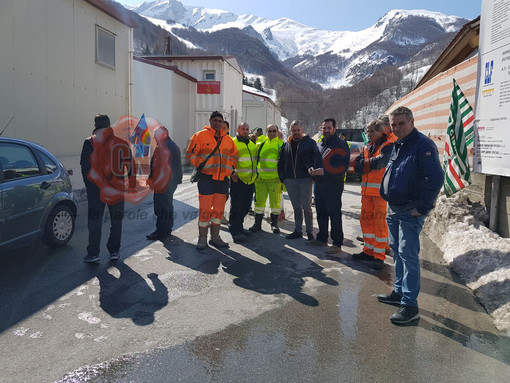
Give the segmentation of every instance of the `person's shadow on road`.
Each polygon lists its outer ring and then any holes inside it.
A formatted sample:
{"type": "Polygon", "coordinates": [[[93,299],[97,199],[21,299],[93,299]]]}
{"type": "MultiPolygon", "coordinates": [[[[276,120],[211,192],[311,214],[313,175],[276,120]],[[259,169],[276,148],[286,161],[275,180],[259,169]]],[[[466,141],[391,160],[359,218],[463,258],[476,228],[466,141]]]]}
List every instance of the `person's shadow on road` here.
{"type": "Polygon", "coordinates": [[[165,307],[168,303],[168,290],[164,284],[160,281],[157,274],[153,273],[147,275],[155,289],[152,289],[144,278],[139,274],[134,271],[127,265],[119,262],[113,265],[120,273],[119,279],[106,270],[102,270],[97,274],[100,284],[100,307],[108,314],[115,318],[130,318],[136,325],[143,326],[153,323],[155,318],[155,312],[165,307]]]}
{"type": "Polygon", "coordinates": [[[310,306],[318,306],[319,302],[312,296],[304,293],[302,290],[305,283],[304,278],[311,277],[319,281],[329,285],[338,285],[337,281],[329,277],[323,273],[323,268],[319,265],[298,253],[288,249],[278,252],[260,247],[257,252],[261,256],[266,258],[271,262],[267,263],[262,263],[249,258],[231,250],[226,251],[227,257],[223,259],[222,266],[224,271],[236,277],[233,282],[237,286],[263,294],[286,294],[301,303],[310,306]]]}
{"type": "Polygon", "coordinates": [[[224,255],[213,247],[208,247],[203,250],[197,250],[195,245],[178,239],[173,241],[163,241],[164,245],[168,252],[167,260],[205,274],[218,274],[222,258],[224,255]]]}

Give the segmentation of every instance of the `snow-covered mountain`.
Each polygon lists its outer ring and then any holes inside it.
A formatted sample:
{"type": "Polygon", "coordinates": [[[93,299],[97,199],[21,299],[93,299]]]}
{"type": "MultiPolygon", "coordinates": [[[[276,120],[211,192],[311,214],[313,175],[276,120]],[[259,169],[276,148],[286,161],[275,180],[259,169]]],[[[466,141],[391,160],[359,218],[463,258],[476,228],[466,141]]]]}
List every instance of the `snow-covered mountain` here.
{"type": "MultiPolygon", "coordinates": [[[[131,9],[178,36],[181,29],[191,27],[198,31],[212,33],[231,28],[237,28],[262,41],[277,59],[283,62],[305,78],[327,87],[336,87],[355,83],[369,75],[382,66],[390,64],[399,66],[407,63],[409,59],[427,46],[456,31],[468,20],[462,18],[424,10],[392,10],[378,20],[376,24],[364,30],[355,32],[345,31],[327,31],[307,26],[287,18],[272,20],[252,15],[237,15],[231,12],[201,7],[186,6],[176,0],[147,1],[131,9]]],[[[187,45],[200,47],[200,41],[191,41],[181,38],[187,45]]]]}

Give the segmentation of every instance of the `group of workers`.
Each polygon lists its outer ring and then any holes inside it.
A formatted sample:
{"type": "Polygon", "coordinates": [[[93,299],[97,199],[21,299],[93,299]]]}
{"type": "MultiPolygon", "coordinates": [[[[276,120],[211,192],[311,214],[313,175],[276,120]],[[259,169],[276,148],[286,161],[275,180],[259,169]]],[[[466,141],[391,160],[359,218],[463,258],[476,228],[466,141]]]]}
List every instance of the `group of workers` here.
{"type": "MultiPolygon", "coordinates": [[[[210,114],[209,125],[192,136],[186,150],[186,159],[196,168],[201,169],[197,181],[199,200],[198,238],[196,249],[203,250],[209,245],[225,249],[230,245],[221,238],[220,232],[226,201],[230,197],[229,230],[235,243],[242,243],[261,230],[268,198],[269,202],[271,231],[279,235],[278,218],[281,213],[282,190],[286,189],[294,211],[294,230],[284,238],[295,239],[303,237],[303,218],[308,246],[325,246],[329,256],[341,256],[344,237],[342,225],[342,196],[346,172],[349,165],[350,151],[348,143],[336,134],[336,121],[332,118],[325,118],[321,125],[322,136],[318,143],[303,132],[302,122],[295,120],[290,124],[290,137],[284,141],[277,126],[271,123],[266,129],[266,135],[258,132],[256,141],[251,138],[248,122],[239,124],[234,139],[228,134],[229,126],[219,111],[210,114]],[[244,220],[251,208],[255,193],[255,222],[247,231],[244,227],[244,220]],[[315,200],[318,229],[317,236],[313,233],[312,192],[315,200]],[[329,237],[333,245],[328,246],[329,237]]],[[[443,182],[443,176],[436,145],[414,127],[412,111],[405,107],[398,107],[387,116],[382,116],[367,125],[366,132],[370,140],[356,159],[355,170],[362,174],[361,192],[362,204],[360,222],[363,235],[363,251],[352,255],[353,260],[367,262],[377,271],[383,268],[386,254],[392,249],[396,276],[394,291],[376,296],[380,302],[399,306],[399,310],[389,318],[394,323],[408,323],[419,318],[417,299],[420,287],[419,249],[419,235],[427,214],[432,208],[443,182]]],[[[101,147],[113,134],[107,115],[97,115],[93,136],[85,141],[81,162],[89,203],[89,244],[84,262],[98,262],[101,222],[105,204],[109,206],[112,217],[112,226],[107,246],[112,260],[119,259],[119,254],[123,201],[105,201],[100,192],[100,185],[95,185],[90,175],[95,171],[91,163],[101,147]]],[[[154,209],[157,218],[156,231],[146,236],[149,240],[162,239],[171,234],[173,213],[172,198],[178,183],[183,182],[179,148],[173,142],[163,126],[154,132],[157,144],[150,166],[148,185],[155,190],[154,209]],[[161,166],[168,168],[162,173],[161,166]]],[[[129,173],[130,158],[128,157],[126,174],[132,183],[133,175],[129,173]]]]}

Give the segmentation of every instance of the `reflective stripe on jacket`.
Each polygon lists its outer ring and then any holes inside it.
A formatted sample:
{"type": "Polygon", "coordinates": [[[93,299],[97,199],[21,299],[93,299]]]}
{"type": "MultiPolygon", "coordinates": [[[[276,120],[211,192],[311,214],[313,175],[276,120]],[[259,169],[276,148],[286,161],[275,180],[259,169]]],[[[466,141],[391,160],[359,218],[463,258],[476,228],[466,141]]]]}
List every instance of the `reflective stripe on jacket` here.
{"type": "Polygon", "coordinates": [[[257,149],[259,150],[258,157],[257,171],[261,179],[273,179],[278,178],[278,171],[277,167],[279,154],[284,142],[281,138],[276,137],[272,139],[268,139],[262,143],[257,145],[257,149]]]}
{"type": "Polygon", "coordinates": [[[238,155],[238,161],[235,170],[239,178],[243,183],[247,184],[251,184],[255,182],[257,175],[256,163],[257,147],[252,141],[247,138],[245,142],[239,140],[237,135],[233,140],[237,149],[238,155]]]}
{"type": "MultiPolygon", "coordinates": [[[[231,175],[234,168],[236,167],[238,158],[237,149],[232,138],[226,134],[222,129],[220,132],[221,143],[216,151],[207,162],[202,170],[203,174],[211,175],[214,180],[223,180],[231,175]]],[[[199,166],[214,149],[217,144],[215,137],[216,132],[211,126],[206,126],[203,130],[194,134],[191,138],[186,151],[186,158],[195,168],[199,166]]]]}
{"type": "Polygon", "coordinates": [[[392,145],[392,142],[385,140],[383,142],[378,144],[372,144],[363,148],[364,166],[363,175],[362,173],[361,193],[362,195],[373,196],[380,196],[379,191],[380,186],[385,170],[385,166],[381,168],[377,169],[370,169],[370,158],[376,157],[380,155],[383,148],[389,145],[392,145]],[[370,146],[375,145],[375,147],[370,148],[372,147],[370,146]]]}

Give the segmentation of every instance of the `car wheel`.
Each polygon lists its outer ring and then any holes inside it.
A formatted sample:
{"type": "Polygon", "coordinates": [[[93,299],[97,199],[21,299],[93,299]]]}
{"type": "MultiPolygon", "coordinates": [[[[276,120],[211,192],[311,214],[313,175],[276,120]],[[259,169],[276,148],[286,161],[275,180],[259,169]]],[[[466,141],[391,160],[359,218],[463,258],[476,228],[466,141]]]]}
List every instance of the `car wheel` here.
{"type": "Polygon", "coordinates": [[[50,247],[56,247],[65,245],[71,238],[74,232],[75,226],[75,217],[71,209],[64,205],[59,205],[53,209],[49,216],[45,226],[45,232],[43,238],[43,242],[50,247]]]}

